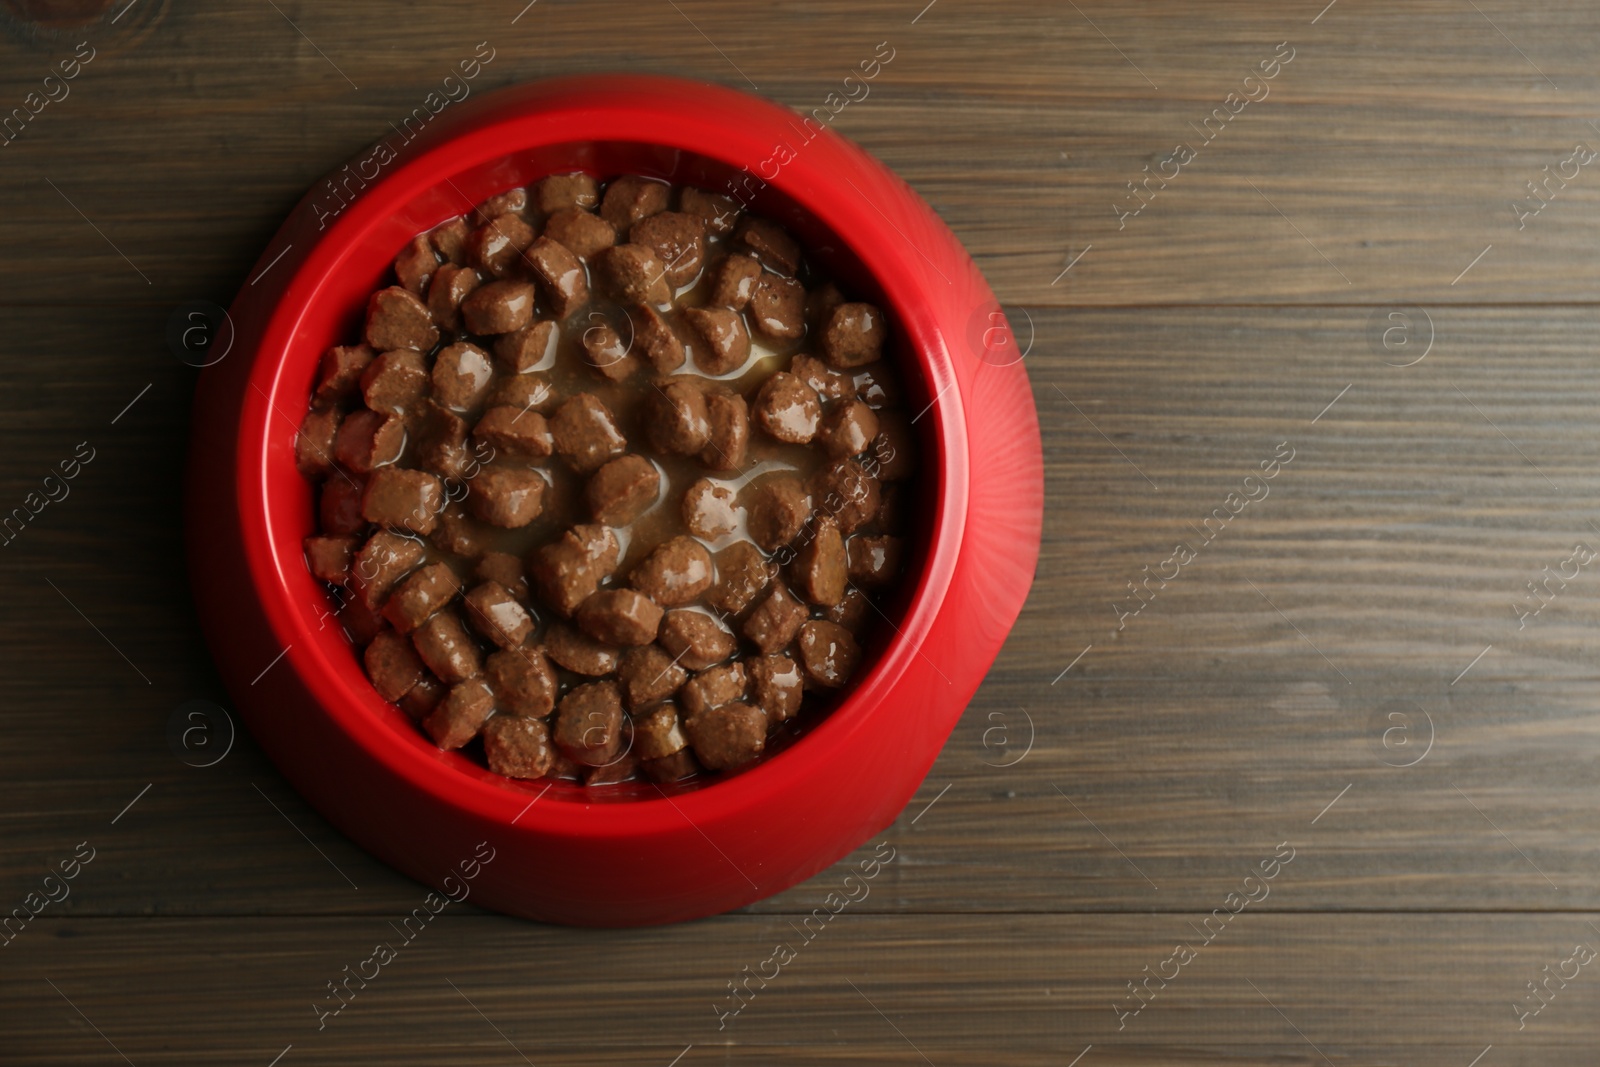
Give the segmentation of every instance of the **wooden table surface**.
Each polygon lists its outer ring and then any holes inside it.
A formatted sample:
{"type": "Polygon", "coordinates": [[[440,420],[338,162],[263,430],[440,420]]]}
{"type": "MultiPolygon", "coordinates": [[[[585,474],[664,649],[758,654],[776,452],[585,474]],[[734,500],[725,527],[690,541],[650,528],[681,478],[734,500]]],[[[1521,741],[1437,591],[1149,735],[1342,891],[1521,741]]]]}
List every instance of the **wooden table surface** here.
{"type": "Polygon", "coordinates": [[[871,1064],[996,1065],[1228,1064],[1589,1065],[1600,1046],[1600,699],[1600,507],[1595,277],[1600,255],[1600,5],[1479,0],[1184,4],[633,0],[315,5],[296,0],[0,2],[0,117],[21,106],[0,147],[0,512],[55,498],[0,549],[0,912],[68,891],[0,947],[0,1062],[23,1064],[871,1064]],[[728,984],[766,960],[873,846],[796,888],[733,915],[658,930],[572,931],[454,906],[321,1031],[312,1004],[425,894],[345,840],[299,800],[244,733],[212,766],[173,743],[191,699],[228,705],[189,603],[177,517],[193,373],[167,347],[168,317],[189,300],[228,303],[280,220],[308,185],[387,131],[485,40],[495,53],[475,89],[576,71],[656,71],[713,80],[810,110],[882,46],[894,57],[834,126],[882,158],[936,207],[985,271],[1025,341],[1046,450],[1047,527],[1036,586],[1013,636],[914,802],[885,835],[897,859],[732,1018],[728,984]],[[76,479],[43,481],[77,455],[76,479]],[[81,25],[43,25],[75,6],[81,25]]]}

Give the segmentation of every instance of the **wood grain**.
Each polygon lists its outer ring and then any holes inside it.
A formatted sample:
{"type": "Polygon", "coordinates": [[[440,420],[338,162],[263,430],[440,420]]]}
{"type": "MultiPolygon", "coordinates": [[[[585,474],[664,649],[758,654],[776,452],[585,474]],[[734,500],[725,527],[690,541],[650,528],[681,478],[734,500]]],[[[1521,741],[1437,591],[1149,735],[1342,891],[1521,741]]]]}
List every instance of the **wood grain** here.
{"type": "Polygon", "coordinates": [[[904,5],[564,2],[352,8],[140,1],[78,32],[0,21],[0,118],[85,38],[97,56],[0,154],[0,516],[86,442],[96,458],[13,540],[0,535],[0,729],[0,911],[17,906],[80,841],[98,850],[71,891],[0,951],[0,1063],[253,1062],[387,1062],[694,1063],[1099,1063],[1540,1064],[1594,1059],[1594,975],[1587,965],[1520,1031],[1513,1004],[1580,942],[1600,947],[1600,747],[1597,564],[1563,572],[1578,545],[1600,550],[1593,284],[1600,186],[1586,167],[1520,228],[1510,204],[1582,142],[1598,148],[1592,4],[1258,4],[904,5]],[[186,767],[167,743],[173,711],[191,698],[226,703],[189,604],[178,520],[192,378],[162,336],[178,301],[228,301],[284,213],[312,181],[377,137],[485,38],[498,50],[477,88],[572,71],[629,69],[705,77],[809,109],[884,39],[896,58],[836,125],[889,163],[938,208],[986,271],[1024,339],[1045,439],[1048,512],[1039,579],[1017,629],[914,802],[885,834],[897,860],[724,1031],[712,1009],[744,967],[758,967],[843,879],[844,865],[738,914],[667,929],[604,933],[540,927],[457,906],[321,1034],[310,1002],[420,900],[424,890],[361,853],[298,799],[244,734],[214,767],[186,767]],[[1112,205],[1285,40],[1295,57],[1148,205],[1120,226],[1112,205]],[[1157,967],[1286,842],[1295,859],[1144,1011],[1117,1024],[1144,966],[1157,967]]]}
{"type": "MultiPolygon", "coordinates": [[[[1450,0],[1391,6],[1343,0],[1312,26],[1318,4],[1209,6],[1203,18],[1179,3],[1057,10],[1017,0],[985,5],[982,17],[947,0],[911,24],[919,5],[781,4],[753,19],[738,6],[543,2],[511,24],[523,4],[411,6],[380,20],[363,9],[231,3],[172,8],[131,48],[119,48],[120,31],[83,31],[107,49],[1,153],[0,196],[18,209],[0,236],[6,302],[60,301],[59,277],[84,271],[96,294],[119,300],[229,298],[285,211],[318,178],[391,129],[482,39],[497,50],[478,89],[557,74],[625,68],[699,77],[761,92],[801,111],[819,106],[882,40],[896,51],[864,100],[844,108],[833,125],[883,158],[943,213],[1008,304],[1041,305],[1427,300],[1457,303],[1515,298],[1542,303],[1592,300],[1585,274],[1600,247],[1600,183],[1585,168],[1520,230],[1510,204],[1586,139],[1600,147],[1591,119],[1600,88],[1587,47],[1600,27],[1600,13],[1582,3],[1477,10],[1450,0]],[[1252,103],[1203,142],[1195,128],[1241,86],[1284,40],[1295,55],[1252,103]],[[1138,216],[1120,223],[1112,205],[1130,196],[1127,185],[1187,141],[1198,154],[1138,216]],[[1058,284],[1051,281],[1088,244],[1094,247],[1058,284]],[[1451,282],[1489,244],[1495,248],[1456,284],[1451,282]],[[625,20],[632,35],[604,32],[625,20]]],[[[0,102],[18,102],[72,46],[63,38],[0,43],[0,102]]]]}
{"type": "Polygon", "coordinates": [[[58,921],[15,943],[0,990],[17,1013],[8,1052],[35,1065],[115,1061],[111,1042],[134,1063],[266,1063],[292,1043],[284,1062],[335,1063],[382,1053],[393,1064],[665,1064],[709,1062],[1059,1066],[1091,1047],[1080,1063],[1395,1064],[1460,1067],[1492,1045],[1493,1063],[1520,1065],[1578,1062],[1593,1048],[1594,963],[1561,988],[1552,979],[1546,1005],[1519,1030],[1515,1004],[1546,964],[1556,970],[1579,941],[1594,945],[1593,915],[1349,915],[1336,918],[1243,913],[1208,946],[1174,916],[978,916],[945,918],[854,915],[846,910],[805,940],[788,919],[751,916],[626,933],[577,931],[443,913],[406,945],[319,1030],[314,1003],[329,998],[325,984],[399,936],[382,918],[58,921]],[[1138,1003],[1125,986],[1169,958],[1177,942],[1195,942],[1195,954],[1137,1015],[1118,1016],[1138,1003]],[[127,984],[124,961],[156,954],[162,959],[162,984],[127,984]],[[764,989],[752,979],[738,1015],[719,1017],[745,967],[774,976],[764,989]],[[780,944],[794,950],[787,965],[762,967],[780,944]]]}

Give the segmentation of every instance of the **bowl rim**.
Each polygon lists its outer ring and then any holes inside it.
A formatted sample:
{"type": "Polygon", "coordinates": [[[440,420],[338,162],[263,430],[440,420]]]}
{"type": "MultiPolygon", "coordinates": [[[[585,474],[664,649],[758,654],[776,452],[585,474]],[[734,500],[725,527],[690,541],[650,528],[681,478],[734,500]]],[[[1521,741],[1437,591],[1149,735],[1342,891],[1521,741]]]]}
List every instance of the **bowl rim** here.
{"type": "Polygon", "coordinates": [[[276,536],[267,466],[283,461],[271,445],[275,399],[299,388],[285,379],[292,346],[314,343],[300,337],[300,326],[334,270],[357,254],[362,236],[442,183],[538,146],[615,143],[661,146],[743,171],[764,152],[753,139],[768,128],[758,121],[730,136],[740,120],[794,118],[779,105],[730,90],[662,76],[588,76],[548,80],[484,95],[479,116],[506,94],[523,92],[526,106],[459,121],[449,134],[403,157],[333,220],[285,276],[254,348],[239,425],[236,493],[252,586],[285,661],[316,699],[317,711],[376,761],[431,799],[493,823],[554,836],[623,837],[677,830],[793,795],[814,766],[850,743],[873,715],[892,709],[891,693],[907,673],[940,670],[920,649],[951,583],[967,520],[969,461],[962,396],[951,354],[932,314],[919,310],[930,300],[911,243],[863,243],[841,219],[846,192],[833,178],[842,172],[851,190],[899,230],[872,195],[893,192],[889,171],[828,127],[765,183],[829,230],[878,287],[903,335],[901,372],[919,377],[935,400],[917,418],[930,417],[935,455],[924,455],[921,491],[933,495],[923,563],[897,625],[866,675],[797,741],[752,768],[681,793],[612,801],[569,799],[538,805],[553,783],[470,774],[427,752],[372,710],[384,703],[359,671],[360,688],[323,656],[319,642],[307,639],[299,599],[284,568],[303,565],[300,544],[286,545],[276,536]],[[698,108],[715,107],[719,121],[672,122],[676,102],[689,89],[698,108]],[[590,136],[572,137],[566,131],[581,126],[590,136]]]}

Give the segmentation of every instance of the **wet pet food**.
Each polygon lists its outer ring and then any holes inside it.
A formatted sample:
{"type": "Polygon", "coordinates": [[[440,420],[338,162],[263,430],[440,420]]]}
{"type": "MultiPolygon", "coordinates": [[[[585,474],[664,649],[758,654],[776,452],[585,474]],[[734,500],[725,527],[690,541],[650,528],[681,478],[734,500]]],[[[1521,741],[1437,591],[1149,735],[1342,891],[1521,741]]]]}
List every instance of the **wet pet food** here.
{"type": "Polygon", "coordinates": [[[342,604],[339,614],[379,695],[405,710],[441,749],[463,749],[502,776],[570,778],[595,786],[638,778],[661,782],[732,770],[759,758],[775,734],[847,687],[860,668],[864,635],[887,622],[880,601],[902,576],[903,522],[916,448],[889,360],[889,327],[879,307],[850,299],[816,270],[790,233],[714,194],[636,176],[562,174],[502,193],[411,241],[395,258],[393,283],[370,295],[361,336],[324,354],[297,442],[297,465],[317,487],[319,532],[305,540],[306,565],[342,604]]]}

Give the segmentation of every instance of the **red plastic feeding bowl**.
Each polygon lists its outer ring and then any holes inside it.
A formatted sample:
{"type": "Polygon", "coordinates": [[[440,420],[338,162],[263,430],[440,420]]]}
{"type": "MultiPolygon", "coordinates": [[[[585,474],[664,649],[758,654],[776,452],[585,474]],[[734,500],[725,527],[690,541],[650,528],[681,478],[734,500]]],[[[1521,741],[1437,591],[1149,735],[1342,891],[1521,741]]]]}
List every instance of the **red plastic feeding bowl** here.
{"type": "Polygon", "coordinates": [[[436,888],[487,854],[470,886],[474,902],[515,915],[564,923],[615,926],[687,920],[743,906],[811,877],[887,826],[917,790],[1016,619],[1035,573],[1042,516],[1042,452],[1031,391],[999,304],[956,238],[906,184],[852,143],[769,102],[710,85],[657,77],[599,75],[515,87],[451,107],[410,142],[372,148],[307,195],[265,251],[231,309],[234,344],[199,380],[188,486],[189,555],[201,617],[221,672],[253,735],[295,787],[337,828],[391,865],[436,888]],[[358,337],[366,297],[384,282],[394,257],[412,237],[500,191],[574,169],[605,179],[628,172],[738,194],[754,211],[787,226],[844,288],[884,309],[921,447],[914,534],[899,598],[891,603],[851,689],[805,733],[744,770],[665,790],[647,783],[606,787],[604,799],[574,783],[504,780],[456,752],[443,752],[373,689],[302,556],[302,539],[314,530],[313,490],[295,469],[294,442],[322,352],[358,337]]]}

